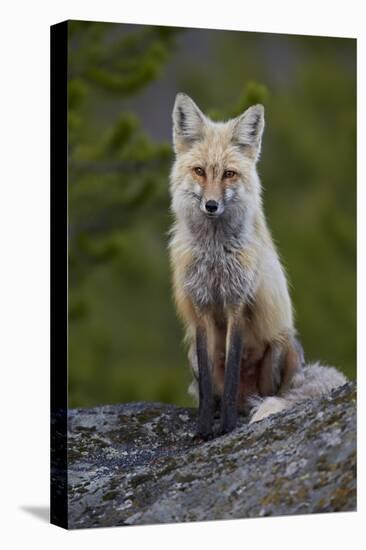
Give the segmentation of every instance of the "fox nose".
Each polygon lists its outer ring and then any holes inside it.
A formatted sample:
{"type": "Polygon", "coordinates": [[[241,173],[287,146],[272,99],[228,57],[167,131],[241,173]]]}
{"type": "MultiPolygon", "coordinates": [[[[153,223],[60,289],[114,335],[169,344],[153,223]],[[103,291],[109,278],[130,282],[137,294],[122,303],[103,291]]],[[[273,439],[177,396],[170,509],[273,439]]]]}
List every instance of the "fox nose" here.
{"type": "Polygon", "coordinates": [[[205,205],[206,210],[210,213],[213,213],[217,211],[218,209],[218,202],[214,200],[208,200],[205,205]]]}

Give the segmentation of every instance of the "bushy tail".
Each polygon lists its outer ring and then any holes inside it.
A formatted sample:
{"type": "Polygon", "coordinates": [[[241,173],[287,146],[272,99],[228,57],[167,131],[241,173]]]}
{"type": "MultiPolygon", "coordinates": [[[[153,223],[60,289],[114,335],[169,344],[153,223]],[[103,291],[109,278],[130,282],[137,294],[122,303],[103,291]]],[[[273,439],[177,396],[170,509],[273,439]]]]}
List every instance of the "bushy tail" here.
{"type": "Polygon", "coordinates": [[[290,408],[296,403],[309,398],[315,397],[319,397],[328,393],[337,387],[341,386],[347,382],[346,377],[334,367],[322,366],[318,362],[306,365],[293,377],[290,388],[279,397],[253,398],[251,403],[252,407],[250,423],[255,422],[263,419],[272,414],[274,414],[290,408]]]}

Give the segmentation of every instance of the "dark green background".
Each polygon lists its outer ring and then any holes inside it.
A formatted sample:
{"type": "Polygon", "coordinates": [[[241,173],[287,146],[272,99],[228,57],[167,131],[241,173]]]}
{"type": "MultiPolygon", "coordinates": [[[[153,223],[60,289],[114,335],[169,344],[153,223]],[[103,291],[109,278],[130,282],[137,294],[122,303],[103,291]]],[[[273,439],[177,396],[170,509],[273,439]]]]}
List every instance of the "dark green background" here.
{"type": "Polygon", "coordinates": [[[264,205],[270,228],[288,273],[298,327],[308,360],[317,359],[335,365],[352,378],[356,376],[356,322],[355,318],[356,260],[356,40],[101,23],[69,22],[69,403],[71,407],[137,400],[154,400],[192,405],[185,391],[190,378],[182,340],[183,331],[177,320],[172,302],[167,247],[167,231],[172,221],[169,211],[168,178],[172,158],[171,139],[171,112],[177,91],[190,94],[203,110],[217,119],[239,115],[249,105],[261,101],[266,107],[266,126],[259,169],[264,189],[264,205]]]}

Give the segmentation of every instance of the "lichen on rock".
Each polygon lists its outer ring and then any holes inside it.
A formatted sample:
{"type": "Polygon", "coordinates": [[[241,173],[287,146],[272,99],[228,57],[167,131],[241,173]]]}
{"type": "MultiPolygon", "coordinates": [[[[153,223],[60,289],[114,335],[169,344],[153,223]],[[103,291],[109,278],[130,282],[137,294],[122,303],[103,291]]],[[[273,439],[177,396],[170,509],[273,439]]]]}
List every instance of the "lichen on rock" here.
{"type": "Polygon", "coordinates": [[[253,424],[248,424],[248,418],[241,417],[238,427],[231,433],[208,442],[200,442],[195,438],[196,410],[155,403],[135,403],[97,407],[90,409],[74,409],[69,411],[68,457],[69,527],[74,528],[226,519],[356,510],[356,388],[354,383],[348,383],[325,397],[305,401],[289,410],[253,424]]]}

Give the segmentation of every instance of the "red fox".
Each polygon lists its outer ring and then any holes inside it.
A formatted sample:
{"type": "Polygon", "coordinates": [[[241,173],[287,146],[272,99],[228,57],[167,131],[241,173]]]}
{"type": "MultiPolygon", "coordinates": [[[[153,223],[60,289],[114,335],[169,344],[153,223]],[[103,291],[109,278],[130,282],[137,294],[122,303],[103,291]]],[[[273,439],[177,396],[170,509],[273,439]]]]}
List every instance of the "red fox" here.
{"type": "Polygon", "coordinates": [[[294,327],[293,312],[285,274],[267,226],[262,206],[261,185],[256,169],[264,126],[264,109],[262,105],[251,106],[240,116],[225,122],[214,122],[205,116],[189,96],[180,92],[176,97],[173,113],[173,140],[176,157],[170,177],[171,206],[175,220],[172,228],[169,248],[173,279],[173,288],[177,310],[185,325],[189,360],[193,378],[189,391],[199,401],[198,422],[198,435],[204,439],[212,437],[215,411],[219,408],[221,422],[220,433],[227,433],[236,427],[238,411],[251,412],[253,422],[284,409],[300,399],[324,393],[347,381],[335,368],[313,365],[305,366],[303,352],[294,327]]]}

